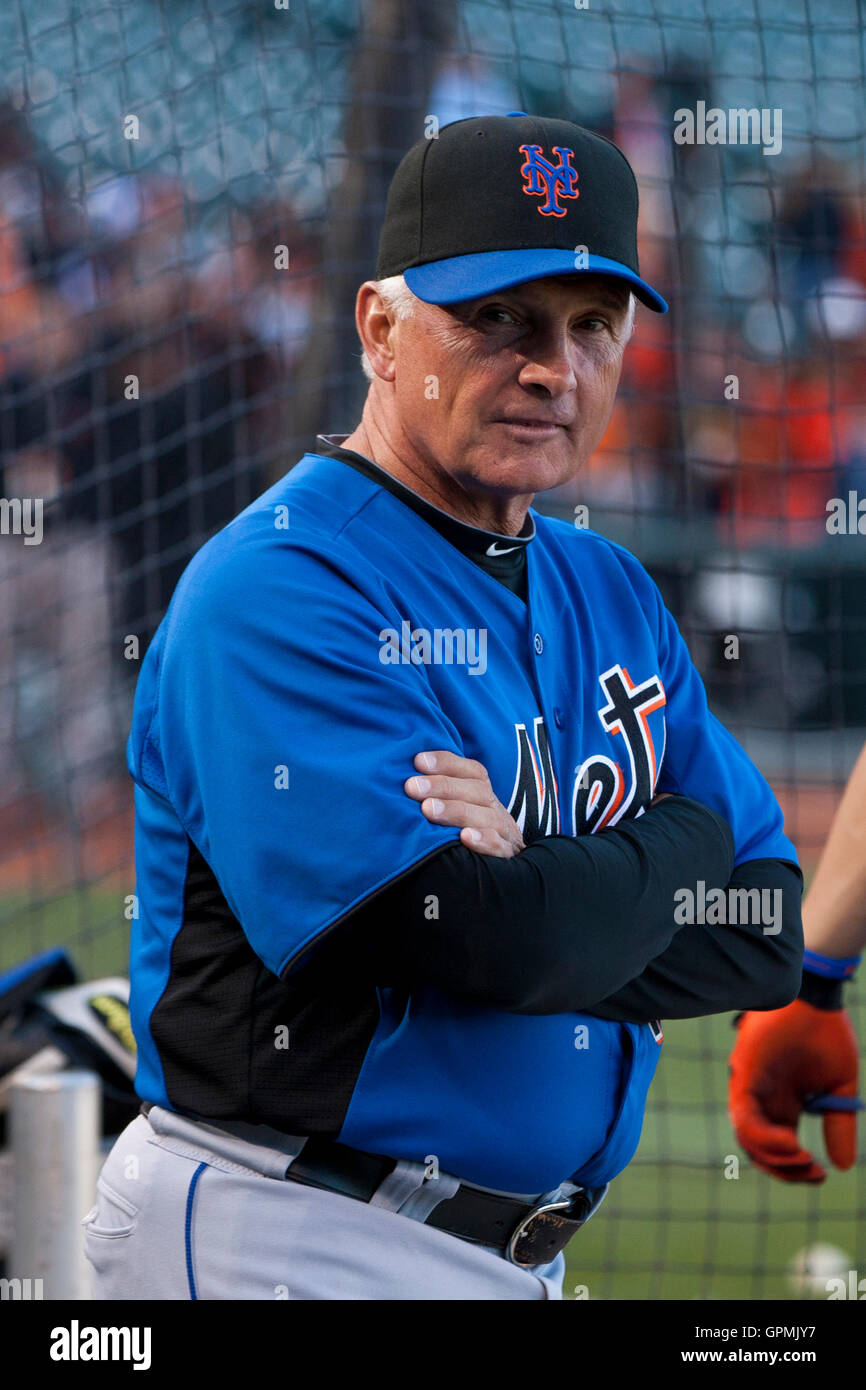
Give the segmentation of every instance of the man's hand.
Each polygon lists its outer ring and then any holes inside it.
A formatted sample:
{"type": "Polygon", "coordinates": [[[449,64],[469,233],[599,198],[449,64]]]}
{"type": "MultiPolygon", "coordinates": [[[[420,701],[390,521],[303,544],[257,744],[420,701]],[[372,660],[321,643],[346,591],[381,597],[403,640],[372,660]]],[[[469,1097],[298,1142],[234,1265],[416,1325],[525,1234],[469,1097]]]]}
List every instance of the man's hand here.
{"type": "Polygon", "coordinates": [[[404,783],[404,789],[411,798],[421,803],[421,811],[432,824],[461,827],[460,841],[468,848],[491,857],[512,858],[525,848],[520,829],[493,792],[487,771],[482,764],[449,751],[435,750],[416,754],[414,765],[419,775],[411,777],[404,783]]]}
{"type": "Polygon", "coordinates": [[[797,1124],[802,1111],[813,1108],[816,1097],[827,1097],[822,1108],[825,1143],[830,1160],[838,1169],[850,1169],[856,1158],[856,1112],[852,1109],[831,1109],[834,1101],[850,1102],[857,1092],[858,1050],[856,1035],[848,1014],[842,1009],[824,1011],[799,998],[780,1010],[744,1013],[739,1021],[737,1040],[730,1059],[729,1113],[738,1141],[760,1169],[787,1182],[822,1183],[827,1172],[797,1140],[797,1124]]]}

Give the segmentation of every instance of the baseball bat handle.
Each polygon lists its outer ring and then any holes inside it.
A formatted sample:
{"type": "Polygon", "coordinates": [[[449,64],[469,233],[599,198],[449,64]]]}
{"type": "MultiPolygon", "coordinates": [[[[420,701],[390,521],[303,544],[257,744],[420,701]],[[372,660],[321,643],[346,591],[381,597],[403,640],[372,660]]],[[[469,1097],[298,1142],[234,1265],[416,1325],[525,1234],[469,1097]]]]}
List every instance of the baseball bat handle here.
{"type": "Polygon", "coordinates": [[[816,1095],[808,1098],[803,1107],[804,1113],[817,1114],[832,1112],[854,1112],[866,1109],[866,1103],[858,1097],[850,1097],[826,1095],[816,1095]]]}

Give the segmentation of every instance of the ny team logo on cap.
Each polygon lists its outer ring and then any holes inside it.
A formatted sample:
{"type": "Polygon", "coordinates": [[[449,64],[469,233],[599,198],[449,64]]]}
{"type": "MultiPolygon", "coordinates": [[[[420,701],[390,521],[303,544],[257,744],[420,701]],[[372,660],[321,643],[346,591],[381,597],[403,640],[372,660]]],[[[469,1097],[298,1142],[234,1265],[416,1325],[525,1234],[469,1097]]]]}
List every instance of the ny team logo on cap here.
{"type": "Polygon", "coordinates": [[[566,215],[566,209],[560,206],[557,200],[559,197],[576,199],[580,196],[577,187],[578,174],[571,164],[574,153],[573,149],[553,145],[553,154],[559,156],[559,164],[555,165],[545,158],[541,145],[520,145],[519,150],[526,156],[520,171],[525,180],[522,192],[530,196],[545,197],[545,202],[536,209],[543,216],[561,217],[566,215]]]}
{"type": "Polygon", "coordinates": [[[635,176],[624,154],[611,141],[568,120],[513,112],[508,115],[470,117],[443,125],[437,139],[420,138],[402,159],[390,184],[376,267],[377,280],[404,274],[409,290],[424,302],[444,306],[465,302],[534,280],[585,273],[610,276],[624,281],[644,304],[660,314],[668,309],[663,297],[640,277],[637,244],[638,192],[635,176]],[[575,246],[590,248],[585,263],[576,264],[575,246]]]}

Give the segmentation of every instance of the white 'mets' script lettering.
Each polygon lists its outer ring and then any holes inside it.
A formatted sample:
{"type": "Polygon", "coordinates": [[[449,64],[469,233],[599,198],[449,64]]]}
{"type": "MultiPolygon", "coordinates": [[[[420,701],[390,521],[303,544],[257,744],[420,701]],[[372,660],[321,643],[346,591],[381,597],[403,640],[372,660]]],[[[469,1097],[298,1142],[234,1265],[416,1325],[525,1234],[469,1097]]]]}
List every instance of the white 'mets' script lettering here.
{"type": "Polygon", "coordinates": [[[51,1331],[50,1357],[56,1361],[133,1361],[133,1370],[148,1370],[151,1365],[151,1327],[108,1327],[80,1326],[78,1320],[72,1320],[69,1327],[58,1326],[51,1331]]]}

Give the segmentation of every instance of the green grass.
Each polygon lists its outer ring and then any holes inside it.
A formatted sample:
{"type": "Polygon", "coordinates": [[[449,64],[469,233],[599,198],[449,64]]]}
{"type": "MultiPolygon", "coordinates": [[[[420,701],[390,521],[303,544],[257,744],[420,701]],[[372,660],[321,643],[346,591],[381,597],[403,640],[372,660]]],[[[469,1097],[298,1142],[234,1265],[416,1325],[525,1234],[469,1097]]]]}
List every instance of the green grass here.
{"type": "Polygon", "coordinates": [[[820,1242],[835,1245],[851,1257],[849,1266],[866,1276],[866,1239],[856,1215],[863,1207],[863,1184],[854,1170],[844,1174],[834,1173],[819,1190],[781,1183],[741,1162],[738,1180],[725,1180],[723,1172],[675,1164],[644,1164],[637,1160],[615,1182],[598,1213],[568,1246],[564,1296],[574,1298],[577,1285],[587,1286],[589,1298],[658,1300],[675,1299],[790,1299],[798,1296],[787,1278],[787,1265],[797,1251],[820,1242]]]}
{"type": "Polygon", "coordinates": [[[29,899],[23,894],[5,897],[0,904],[0,972],[38,953],[56,946],[66,946],[82,979],[128,972],[129,932],[131,923],[124,916],[124,892],[101,887],[77,888],[45,901],[29,899]]]}

